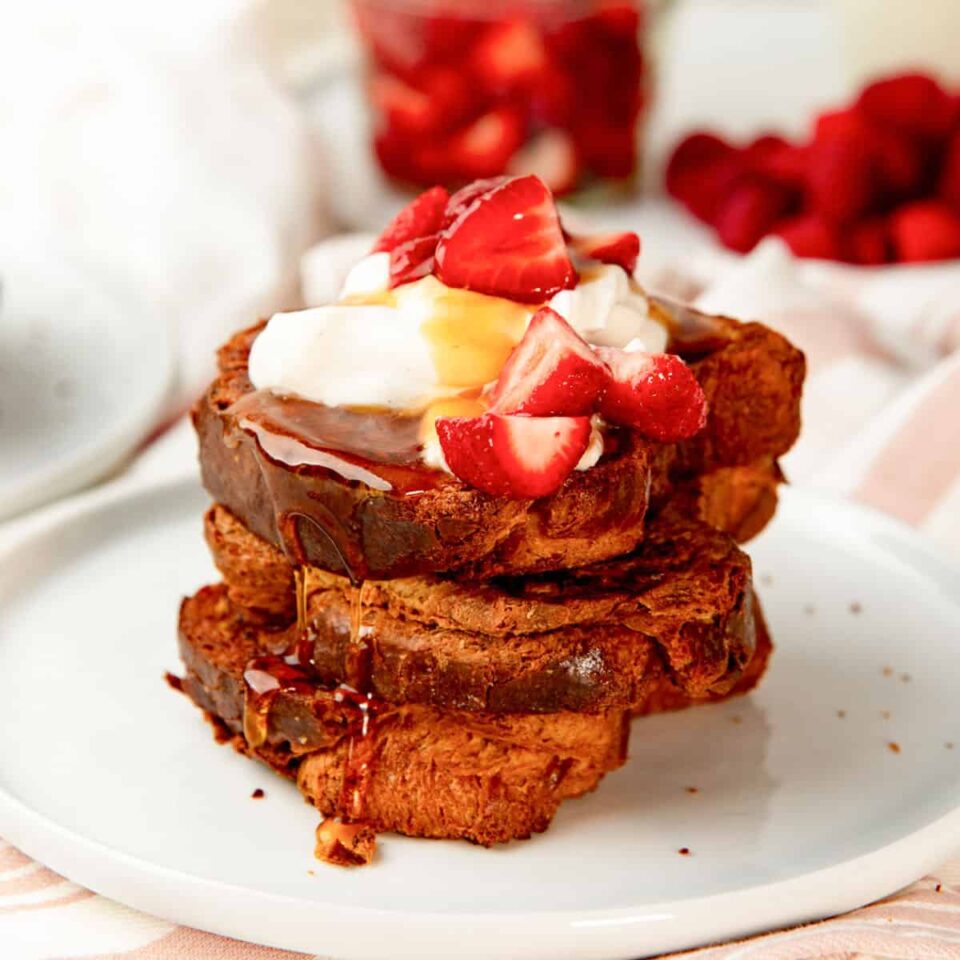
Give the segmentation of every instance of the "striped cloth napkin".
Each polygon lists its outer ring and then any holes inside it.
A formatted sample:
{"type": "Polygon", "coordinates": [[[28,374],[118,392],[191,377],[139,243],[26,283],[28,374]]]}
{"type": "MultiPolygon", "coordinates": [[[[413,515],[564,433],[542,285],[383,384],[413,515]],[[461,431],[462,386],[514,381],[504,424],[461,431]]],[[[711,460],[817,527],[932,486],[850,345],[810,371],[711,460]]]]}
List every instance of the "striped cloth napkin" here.
{"type": "MultiPolygon", "coordinates": [[[[790,480],[850,496],[911,523],[960,560],[960,266],[891,269],[875,272],[793,260],[776,241],[766,241],[749,257],[737,260],[716,253],[645,278],[650,287],[696,302],[702,309],[765,322],[781,330],[808,354],[809,373],[804,404],[804,434],[783,463],[790,480]]],[[[74,885],[0,841],[0,955],[6,960],[287,960],[301,955],[249,945],[145,916],[74,885]]],[[[893,896],[844,916],[789,930],[676,955],[699,960],[803,960],[873,956],[909,960],[960,958],[960,863],[959,859],[893,896]]]]}

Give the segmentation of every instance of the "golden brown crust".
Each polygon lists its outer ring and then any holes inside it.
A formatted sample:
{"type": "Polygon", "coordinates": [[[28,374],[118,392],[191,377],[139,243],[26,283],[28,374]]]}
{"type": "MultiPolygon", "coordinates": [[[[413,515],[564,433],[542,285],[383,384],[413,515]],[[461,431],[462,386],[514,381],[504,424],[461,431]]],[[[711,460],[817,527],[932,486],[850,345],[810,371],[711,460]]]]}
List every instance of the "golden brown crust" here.
{"type": "Polygon", "coordinates": [[[771,461],[791,447],[799,429],[799,400],[804,371],[803,356],[782,337],[759,324],[741,324],[726,318],[708,318],[660,300],[655,305],[671,317],[677,349],[689,359],[712,405],[705,431],[680,446],[651,443],[626,433],[621,449],[589,470],[574,473],[555,495],[534,501],[491,497],[450,478],[414,497],[376,491],[318,468],[296,468],[267,483],[264,457],[254,438],[231,424],[228,408],[252,389],[245,371],[249,349],[262,324],[239,333],[220,350],[221,374],[194,409],[204,483],[215,499],[230,508],[255,533],[282,548],[286,541],[278,527],[278,516],[291,516],[306,563],[340,573],[347,573],[342,549],[336,549],[320,528],[329,529],[331,516],[347,533],[366,569],[362,576],[379,579],[446,570],[477,578],[580,566],[628,552],[642,539],[646,510],[668,499],[676,487],[714,469],[771,461]],[[324,516],[304,522],[318,509],[324,516]]]}
{"type": "MultiPolygon", "coordinates": [[[[304,569],[305,608],[313,636],[312,662],[323,678],[336,683],[348,676],[354,603],[362,602],[361,624],[370,653],[369,678],[373,690],[385,700],[497,712],[579,710],[620,706],[637,708],[668,671],[682,692],[693,699],[729,690],[754,654],[750,562],[730,538],[698,522],[667,515],[653,522],[643,545],[632,555],[577,570],[480,582],[428,576],[365,583],[360,594],[345,578],[311,567],[304,569]]],[[[231,598],[252,621],[269,621],[280,629],[292,623],[296,606],[293,573],[276,549],[250,532],[221,505],[213,507],[204,521],[207,540],[231,598]],[[269,611],[285,608],[287,617],[270,618],[269,611]],[[267,569],[275,573],[270,581],[259,575],[267,569]]],[[[279,630],[274,639],[278,647],[290,642],[290,635],[279,630]]]]}
{"type": "MultiPolygon", "coordinates": [[[[385,708],[370,726],[370,775],[365,784],[362,820],[376,830],[393,831],[416,836],[462,838],[486,845],[527,836],[545,829],[562,800],[592,790],[605,773],[621,765],[626,755],[627,719],[623,710],[598,713],[505,716],[441,710],[419,704],[385,708]]],[[[346,815],[342,793],[348,753],[358,730],[348,709],[337,704],[331,691],[318,686],[311,694],[284,691],[274,700],[269,715],[267,740],[254,748],[243,736],[244,687],[242,677],[245,663],[261,649],[261,637],[235,614],[222,587],[207,587],[183,603],[180,619],[180,648],[187,670],[182,689],[232,735],[235,746],[296,780],[303,793],[327,816],[346,815]]]]}

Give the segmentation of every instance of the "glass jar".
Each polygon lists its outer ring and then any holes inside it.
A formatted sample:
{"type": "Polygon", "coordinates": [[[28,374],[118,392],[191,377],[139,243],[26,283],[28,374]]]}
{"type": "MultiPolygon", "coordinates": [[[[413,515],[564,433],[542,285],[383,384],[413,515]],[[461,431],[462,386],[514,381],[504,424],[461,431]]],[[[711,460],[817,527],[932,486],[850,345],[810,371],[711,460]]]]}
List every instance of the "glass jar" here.
{"type": "Polygon", "coordinates": [[[632,187],[638,180],[641,130],[649,100],[649,75],[645,52],[646,2],[637,0],[352,0],[356,23],[367,54],[366,90],[373,115],[373,148],[382,170],[393,180],[416,188],[442,184],[452,188],[474,179],[505,174],[538,173],[558,195],[601,181],[632,187]]]}

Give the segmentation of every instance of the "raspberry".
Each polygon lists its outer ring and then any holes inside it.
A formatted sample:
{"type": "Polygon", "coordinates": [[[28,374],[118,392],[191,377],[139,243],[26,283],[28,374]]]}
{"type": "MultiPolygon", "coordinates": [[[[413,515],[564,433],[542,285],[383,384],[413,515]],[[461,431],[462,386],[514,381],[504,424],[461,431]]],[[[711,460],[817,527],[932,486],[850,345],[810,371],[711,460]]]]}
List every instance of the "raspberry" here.
{"type": "Polygon", "coordinates": [[[790,210],[794,200],[793,193],[778,184],[758,178],[752,178],[737,185],[720,207],[715,217],[715,226],[721,242],[729,248],[744,253],[749,252],[770,229],[790,210]]]}
{"type": "Polygon", "coordinates": [[[933,261],[960,257],[960,217],[940,201],[926,200],[903,205],[891,215],[891,233],[898,260],[906,262],[933,261]]]}
{"type": "Polygon", "coordinates": [[[845,242],[847,257],[851,262],[863,265],[880,265],[891,261],[891,247],[889,225],[883,217],[874,217],[862,221],[852,226],[845,242]]]}
{"type": "Polygon", "coordinates": [[[807,179],[807,195],[811,207],[827,219],[840,223],[856,220],[869,209],[877,194],[874,167],[862,141],[854,136],[839,136],[828,140],[820,139],[812,145],[809,155],[807,179]]]}
{"type": "Polygon", "coordinates": [[[773,232],[782,239],[796,256],[808,258],[815,258],[836,260],[841,258],[841,243],[836,226],[814,213],[805,213],[786,221],[781,222],[773,232]]]}
{"type": "Polygon", "coordinates": [[[707,222],[712,222],[720,203],[743,170],[743,162],[735,149],[711,133],[696,133],[685,138],[674,151],[668,163],[666,174],[666,186],[669,193],[685,204],[694,215],[707,222]]]}
{"type": "Polygon", "coordinates": [[[905,73],[900,75],[882,79],[867,86],[860,94],[856,106],[865,115],[881,125],[891,127],[911,135],[937,140],[947,136],[954,119],[954,107],[951,98],[935,80],[928,75],[917,73],[905,73]]]}
{"type": "Polygon", "coordinates": [[[944,155],[937,188],[939,196],[952,207],[955,212],[960,213],[960,131],[956,131],[947,145],[944,155]]]}
{"type": "Polygon", "coordinates": [[[778,135],[768,134],[760,137],[748,146],[744,152],[744,160],[748,169],[786,187],[802,188],[805,177],[805,150],[791,144],[778,135]]]}

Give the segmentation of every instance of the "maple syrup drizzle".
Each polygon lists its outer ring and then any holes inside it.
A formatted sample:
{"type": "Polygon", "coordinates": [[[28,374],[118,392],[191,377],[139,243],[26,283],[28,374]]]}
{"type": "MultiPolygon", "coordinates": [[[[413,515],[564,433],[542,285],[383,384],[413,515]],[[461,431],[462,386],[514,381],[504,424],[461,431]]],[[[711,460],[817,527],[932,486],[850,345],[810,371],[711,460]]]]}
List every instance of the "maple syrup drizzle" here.
{"type": "Polygon", "coordinates": [[[258,519],[263,526],[273,525],[278,543],[294,567],[308,562],[308,555],[322,566],[346,574],[356,584],[367,575],[363,545],[366,514],[377,509],[383,497],[408,498],[453,482],[447,474],[422,463],[421,418],[387,412],[330,407],[293,397],[282,397],[267,391],[250,391],[233,404],[224,414],[224,444],[229,448],[244,444],[254,456],[267,497],[257,497],[258,519]]]}
{"type": "Polygon", "coordinates": [[[363,820],[366,798],[373,772],[375,747],[374,728],[378,704],[370,690],[372,648],[368,640],[371,632],[363,623],[365,593],[369,583],[364,581],[351,589],[350,636],[344,659],[345,682],[337,690],[334,696],[337,701],[359,712],[360,723],[352,729],[348,741],[338,808],[343,819],[349,823],[363,820]]]}
{"type": "MultiPolygon", "coordinates": [[[[333,692],[333,699],[347,714],[347,744],[337,808],[340,824],[357,824],[363,821],[366,799],[374,769],[375,751],[374,728],[380,705],[369,690],[371,650],[368,640],[371,631],[363,624],[365,599],[369,584],[364,580],[350,590],[350,635],[344,655],[344,681],[333,692]]],[[[245,689],[243,723],[244,736],[251,747],[259,747],[268,740],[270,715],[277,698],[284,692],[304,693],[313,697],[318,690],[318,679],[313,662],[315,635],[309,612],[309,578],[307,568],[301,565],[294,568],[296,600],[296,622],[287,654],[256,657],[249,662],[244,672],[245,689]]]]}
{"type": "Polygon", "coordinates": [[[315,688],[315,681],[308,671],[280,656],[266,655],[251,659],[246,666],[243,676],[244,686],[243,733],[249,745],[254,748],[261,746],[268,740],[270,714],[277,697],[283,692],[311,694],[315,688]]]}

